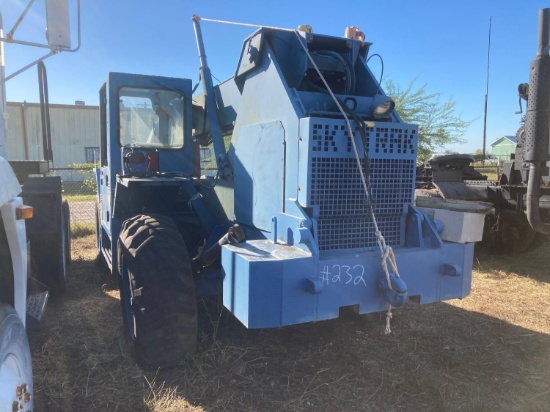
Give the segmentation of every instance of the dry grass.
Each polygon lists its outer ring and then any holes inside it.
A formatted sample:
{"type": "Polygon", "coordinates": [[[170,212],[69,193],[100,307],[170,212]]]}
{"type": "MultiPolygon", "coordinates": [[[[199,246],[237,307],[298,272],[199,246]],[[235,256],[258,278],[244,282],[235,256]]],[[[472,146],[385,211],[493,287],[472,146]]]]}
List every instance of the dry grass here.
{"type": "Polygon", "coordinates": [[[94,263],[95,248],[93,235],[73,239],[73,258],[69,289],[66,298],[49,306],[44,330],[30,334],[34,357],[36,411],[253,411],[276,410],[294,411],[405,410],[441,411],[484,410],[547,410],[550,403],[550,312],[547,303],[550,297],[549,245],[527,255],[497,258],[484,254],[477,255],[471,296],[464,300],[422,306],[410,303],[395,315],[391,335],[383,335],[383,321],[376,316],[355,317],[272,330],[247,330],[223,310],[217,300],[201,302],[200,354],[182,360],[174,369],[154,373],[144,372],[133,361],[130,348],[123,338],[117,287],[94,263]]]}

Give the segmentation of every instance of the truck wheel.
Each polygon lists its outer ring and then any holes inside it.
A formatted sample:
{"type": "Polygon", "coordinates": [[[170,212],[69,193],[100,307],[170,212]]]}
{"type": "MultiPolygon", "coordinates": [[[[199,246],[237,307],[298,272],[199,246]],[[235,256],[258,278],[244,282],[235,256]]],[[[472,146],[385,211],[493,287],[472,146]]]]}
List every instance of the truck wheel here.
{"type": "Polygon", "coordinates": [[[51,289],[52,297],[59,297],[64,295],[66,291],[67,281],[67,264],[69,252],[67,246],[69,243],[70,229],[63,213],[63,207],[60,211],[60,222],[57,233],[53,234],[36,233],[30,235],[31,243],[31,256],[33,264],[36,268],[39,280],[51,289]]]}
{"type": "Polygon", "coordinates": [[[182,237],[172,219],[158,215],[140,215],[127,220],[123,224],[118,242],[118,255],[119,285],[125,331],[133,342],[138,363],[147,370],[162,367],[176,366],[181,355],[185,352],[194,353],[196,349],[197,331],[197,302],[192,269],[187,249],[182,237]]]}
{"type": "Polygon", "coordinates": [[[518,218],[503,218],[501,215],[500,222],[496,226],[494,218],[490,217],[486,218],[483,239],[480,245],[492,253],[499,254],[521,254],[533,251],[545,243],[548,239],[548,235],[544,235],[536,232],[531,228],[526,218],[516,219],[518,218]]]}
{"type": "Polygon", "coordinates": [[[3,222],[0,218],[0,301],[14,306],[14,275],[10,251],[7,236],[3,222]]]}
{"type": "Polygon", "coordinates": [[[527,253],[537,249],[549,240],[549,236],[545,234],[540,233],[536,233],[532,241],[521,250],[521,253],[527,253]]]}
{"type": "Polygon", "coordinates": [[[71,262],[71,235],[70,214],[70,210],[69,205],[67,200],[63,200],[62,204],[63,224],[63,230],[65,234],[65,262],[68,266],[71,262]]]}
{"type": "Polygon", "coordinates": [[[7,411],[18,410],[27,411],[33,410],[33,391],[32,368],[30,349],[25,329],[19,317],[14,309],[10,306],[6,304],[0,304],[0,411],[7,411]]]}
{"type": "MultiPolygon", "coordinates": [[[[60,230],[59,245],[57,245],[57,253],[51,257],[57,261],[57,265],[54,265],[51,272],[51,281],[48,285],[52,292],[52,296],[57,297],[64,295],[66,291],[67,283],[67,262],[69,258],[67,256],[71,252],[67,248],[67,244],[71,241],[67,239],[70,235],[70,229],[67,231],[68,225],[65,219],[65,216],[62,209],[61,218],[61,225],[60,230]]],[[[54,245],[54,251],[56,248],[54,245]]]]}

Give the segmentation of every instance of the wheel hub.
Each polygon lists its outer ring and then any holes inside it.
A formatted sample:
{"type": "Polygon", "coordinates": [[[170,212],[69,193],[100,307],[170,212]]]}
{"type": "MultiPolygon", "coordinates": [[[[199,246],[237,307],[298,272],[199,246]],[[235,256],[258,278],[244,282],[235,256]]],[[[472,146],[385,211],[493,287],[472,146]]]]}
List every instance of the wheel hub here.
{"type": "Polygon", "coordinates": [[[17,359],[14,355],[8,354],[0,366],[0,410],[10,410],[13,412],[21,412],[19,411],[31,412],[31,410],[26,407],[31,401],[31,394],[28,390],[28,385],[24,381],[24,377],[21,368],[17,359]]]}

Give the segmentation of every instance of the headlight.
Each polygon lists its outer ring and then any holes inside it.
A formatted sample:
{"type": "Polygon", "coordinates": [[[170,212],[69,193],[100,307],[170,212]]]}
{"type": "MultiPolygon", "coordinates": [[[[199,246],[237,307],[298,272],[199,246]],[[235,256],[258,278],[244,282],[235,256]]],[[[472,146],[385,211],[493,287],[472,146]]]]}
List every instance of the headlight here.
{"type": "MultiPolygon", "coordinates": [[[[390,98],[386,96],[383,96],[386,100],[379,104],[375,106],[375,108],[373,111],[373,115],[376,119],[380,119],[388,117],[395,107],[395,105],[394,101],[390,98]]],[[[377,102],[373,103],[376,104],[377,102]]]]}

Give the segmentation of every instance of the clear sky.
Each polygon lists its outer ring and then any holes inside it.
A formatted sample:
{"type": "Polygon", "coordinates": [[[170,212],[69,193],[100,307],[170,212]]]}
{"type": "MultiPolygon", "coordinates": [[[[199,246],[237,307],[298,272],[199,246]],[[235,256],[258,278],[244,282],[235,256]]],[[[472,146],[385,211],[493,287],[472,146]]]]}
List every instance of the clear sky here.
{"type": "MultiPolygon", "coordinates": [[[[517,85],[521,82],[528,82],[529,64],[536,54],[538,10],[550,5],[545,1],[479,0],[446,1],[424,0],[349,1],[241,0],[82,0],[81,9],[82,31],[82,47],[77,53],[61,53],[47,60],[50,102],[72,104],[77,100],[84,100],[88,104],[98,105],[98,90],[109,71],[164,75],[198,80],[199,61],[191,18],[194,14],[208,18],[296,29],[299,24],[309,24],[317,34],[343,35],[345,26],[358,26],[373,45],[370,52],[382,54],[385,67],[384,77],[405,87],[416,77],[419,85],[427,83],[429,92],[442,94],[443,100],[452,97],[456,102],[456,113],[466,120],[474,120],[465,133],[466,144],[447,147],[460,152],[472,152],[482,147],[484,101],[485,97],[489,16],[492,20],[491,58],[487,131],[487,150],[498,137],[515,134],[519,123],[517,85]]],[[[202,28],[209,64],[214,75],[221,80],[233,75],[243,40],[254,29],[203,22],[202,28]]],[[[6,84],[8,101],[38,102],[37,70],[33,68],[6,84]]],[[[14,37],[23,40],[45,42],[44,0],[38,0],[14,37]]],[[[5,48],[7,75],[44,54],[48,50],[8,44],[5,48]]],[[[11,29],[28,0],[0,0],[0,7],[6,32],[11,29]]],[[[380,67],[375,60],[371,69],[378,74],[380,67]]]]}

